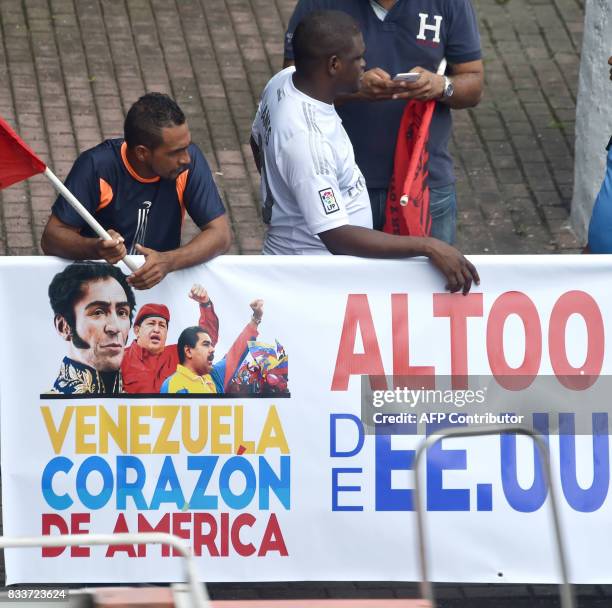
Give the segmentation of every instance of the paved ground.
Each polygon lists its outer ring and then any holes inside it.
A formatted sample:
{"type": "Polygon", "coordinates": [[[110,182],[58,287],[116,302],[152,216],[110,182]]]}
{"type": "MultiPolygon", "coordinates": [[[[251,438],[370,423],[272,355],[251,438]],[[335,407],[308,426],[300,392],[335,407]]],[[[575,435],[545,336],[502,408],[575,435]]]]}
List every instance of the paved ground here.
{"type": "MultiPolygon", "coordinates": [[[[250,125],[261,88],[282,62],[282,34],[296,0],[0,0],[0,113],[62,178],[79,152],[99,142],[102,138],[120,135],[125,110],[143,92],[157,89],[172,94],[188,114],[193,138],[206,152],[230,212],[235,235],[234,252],[259,253],[263,232],[256,201],[257,178],[248,147],[250,125]]],[[[579,53],[583,23],[583,0],[473,0],[479,16],[487,75],[486,97],[476,110],[456,112],[452,147],[457,163],[460,199],[459,245],[469,253],[521,253],[576,252],[579,245],[565,227],[572,190],[574,119],[579,53]]],[[[0,193],[0,255],[37,254],[40,236],[54,196],[51,188],[41,176],[0,193]]]]}
{"type": "MultiPolygon", "coordinates": [[[[235,235],[234,252],[259,253],[263,234],[256,201],[257,178],[248,147],[250,126],[261,88],[282,62],[282,34],[296,0],[0,0],[0,111],[39,155],[63,178],[79,151],[122,132],[123,113],[140,94],[156,89],[174,95],[188,115],[193,138],[205,151],[228,206],[235,235]]],[[[574,120],[579,55],[584,17],[583,0],[473,0],[480,20],[487,78],[486,96],[477,110],[456,112],[452,147],[457,163],[460,199],[459,243],[466,253],[526,253],[577,252],[579,244],[565,227],[572,192],[574,120]]],[[[0,255],[37,254],[40,237],[54,194],[44,178],[37,177],[0,193],[0,255]]],[[[399,596],[414,593],[414,587],[346,583],[337,585],[304,585],[215,586],[217,596],[399,596]]],[[[503,599],[485,605],[549,605],[550,588],[509,587],[503,599]]],[[[489,586],[448,587],[441,591],[448,605],[479,605],[490,592],[489,586]]],[[[609,604],[611,590],[598,587],[580,589],[589,606],[609,604]]]]}

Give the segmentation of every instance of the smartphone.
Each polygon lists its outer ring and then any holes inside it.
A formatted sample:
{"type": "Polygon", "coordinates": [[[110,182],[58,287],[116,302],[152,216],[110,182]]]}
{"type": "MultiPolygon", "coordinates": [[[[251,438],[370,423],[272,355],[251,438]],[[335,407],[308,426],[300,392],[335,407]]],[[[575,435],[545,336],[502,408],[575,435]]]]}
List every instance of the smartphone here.
{"type": "Polygon", "coordinates": [[[420,76],[420,72],[409,72],[407,73],[400,73],[396,74],[393,80],[410,82],[414,82],[418,80],[420,76]]]}

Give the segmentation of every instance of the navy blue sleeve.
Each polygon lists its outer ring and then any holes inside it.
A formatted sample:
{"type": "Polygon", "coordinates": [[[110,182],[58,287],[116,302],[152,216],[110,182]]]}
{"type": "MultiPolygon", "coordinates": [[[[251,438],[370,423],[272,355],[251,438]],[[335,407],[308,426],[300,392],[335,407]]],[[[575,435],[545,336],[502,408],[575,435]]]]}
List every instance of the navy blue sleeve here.
{"type": "Polygon", "coordinates": [[[301,19],[309,13],[315,10],[325,8],[321,3],[316,0],[299,0],[289,21],[288,27],[284,39],[284,59],[294,60],[294,57],[292,43],[293,34],[301,19]]]}
{"type": "Polygon", "coordinates": [[[209,166],[200,149],[196,145],[191,145],[189,151],[191,158],[191,165],[184,194],[184,198],[186,209],[197,226],[202,227],[226,212],[215,183],[209,166]]]}
{"type": "Polygon", "coordinates": [[[476,15],[470,0],[453,0],[447,4],[451,12],[449,16],[449,26],[445,50],[445,56],[449,64],[456,64],[479,60],[482,56],[481,51],[479,30],[476,15]]]}
{"type": "MultiPolygon", "coordinates": [[[[64,183],[68,189],[90,213],[94,214],[100,202],[100,185],[99,178],[95,169],[91,153],[85,152],[77,158],[64,183]]],[[[74,227],[81,228],[85,227],[86,223],[67,201],[60,194],[52,207],[52,213],[64,223],[74,227]]]]}
{"type": "Polygon", "coordinates": [[[591,253],[598,254],[608,254],[612,252],[612,150],[609,149],[607,159],[607,168],[603,183],[594,204],[588,231],[588,245],[591,253]]]}

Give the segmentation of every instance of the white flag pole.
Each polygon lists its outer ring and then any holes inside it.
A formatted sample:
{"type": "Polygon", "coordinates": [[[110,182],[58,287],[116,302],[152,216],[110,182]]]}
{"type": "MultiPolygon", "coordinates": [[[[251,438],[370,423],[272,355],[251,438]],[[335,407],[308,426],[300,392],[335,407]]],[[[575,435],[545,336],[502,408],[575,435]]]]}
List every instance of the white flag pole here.
{"type": "MultiPolygon", "coordinates": [[[[101,238],[105,240],[113,240],[110,235],[91,214],[48,167],[45,168],[44,174],[51,182],[56,189],[69,203],[80,216],[85,220],[92,230],[101,238]]],[[[126,255],[121,261],[133,272],[137,270],[139,266],[133,259],[126,255]]]]}

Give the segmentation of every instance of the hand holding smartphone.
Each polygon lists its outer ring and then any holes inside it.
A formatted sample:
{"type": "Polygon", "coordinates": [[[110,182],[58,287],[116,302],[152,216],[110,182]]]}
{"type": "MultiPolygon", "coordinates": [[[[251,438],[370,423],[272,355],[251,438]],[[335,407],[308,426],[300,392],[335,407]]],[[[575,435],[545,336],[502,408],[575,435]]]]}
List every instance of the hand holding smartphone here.
{"type": "Polygon", "coordinates": [[[396,81],[410,82],[414,82],[418,80],[420,76],[420,72],[410,72],[406,73],[399,73],[394,76],[393,80],[396,81]]]}

